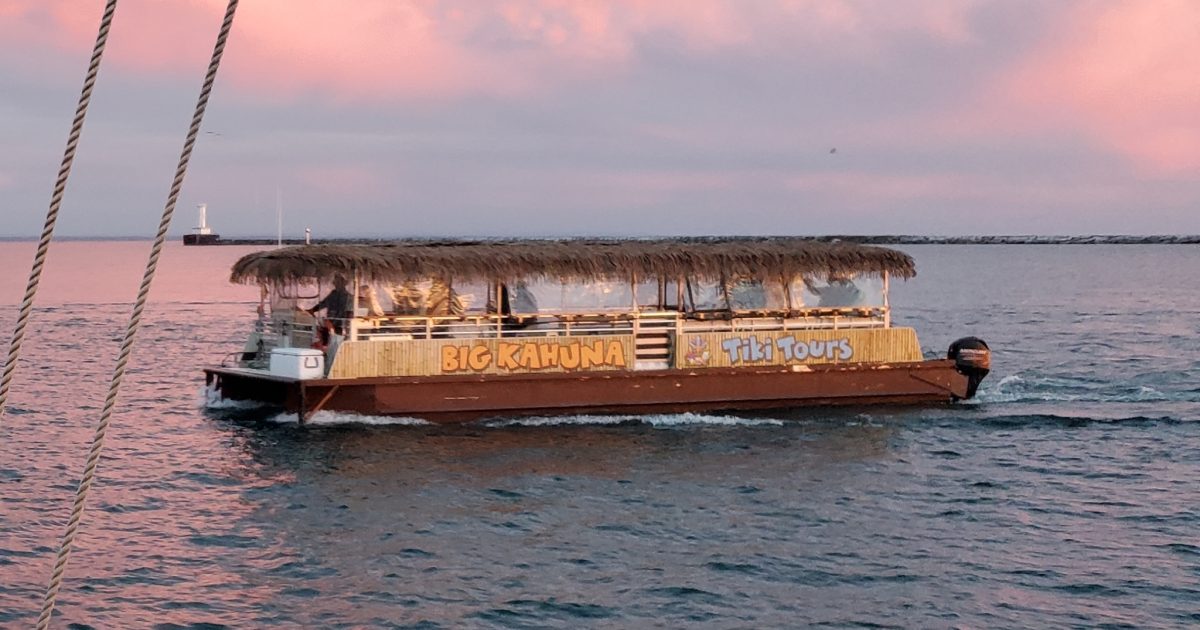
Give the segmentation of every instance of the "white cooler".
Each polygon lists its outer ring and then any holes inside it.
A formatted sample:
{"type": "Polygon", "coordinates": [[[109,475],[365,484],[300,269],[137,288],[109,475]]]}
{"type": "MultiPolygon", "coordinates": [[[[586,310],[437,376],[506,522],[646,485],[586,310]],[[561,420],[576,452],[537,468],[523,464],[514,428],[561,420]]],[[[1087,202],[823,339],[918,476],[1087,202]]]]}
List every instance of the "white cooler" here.
{"type": "Polygon", "coordinates": [[[325,360],[324,353],[316,349],[302,348],[274,348],[270,353],[269,372],[274,375],[298,379],[324,378],[325,374],[324,364],[325,360]]]}

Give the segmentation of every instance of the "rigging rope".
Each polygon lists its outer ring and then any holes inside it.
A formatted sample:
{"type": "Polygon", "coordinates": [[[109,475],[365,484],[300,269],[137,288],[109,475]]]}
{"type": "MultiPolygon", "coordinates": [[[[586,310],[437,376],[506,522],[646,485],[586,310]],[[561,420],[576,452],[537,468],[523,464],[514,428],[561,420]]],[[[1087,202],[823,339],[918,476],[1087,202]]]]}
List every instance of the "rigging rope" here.
{"type": "Polygon", "coordinates": [[[225,15],[181,154],[175,175],[148,260],[144,275],[114,370],[110,387],[100,418],[96,426],[92,444],[77,491],[73,507],[44,599],[43,607],[36,626],[40,630],[48,628],[69,556],[85,506],[88,493],[92,484],[113,410],[160,255],[175,208],[190,158],[232,24],[239,0],[229,0],[225,15]]]}
{"type": "Polygon", "coordinates": [[[17,366],[25,331],[31,312],[67,183],[103,54],[114,14],[117,0],[108,0],[100,25],[96,41],[71,128],[39,243],[33,262],[25,294],[20,307],[3,373],[0,377],[0,420],[3,419],[8,395],[17,366]]]}

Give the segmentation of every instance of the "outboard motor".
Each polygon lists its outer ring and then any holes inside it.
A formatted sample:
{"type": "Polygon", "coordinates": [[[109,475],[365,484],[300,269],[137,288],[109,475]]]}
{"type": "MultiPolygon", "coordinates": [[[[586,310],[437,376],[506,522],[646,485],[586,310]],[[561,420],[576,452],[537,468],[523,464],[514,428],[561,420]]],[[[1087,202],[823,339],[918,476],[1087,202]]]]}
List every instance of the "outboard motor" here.
{"type": "Polygon", "coordinates": [[[954,341],[949,347],[947,358],[955,360],[957,371],[968,377],[968,386],[965,398],[972,398],[976,393],[978,386],[990,371],[990,349],[986,342],[976,337],[966,337],[954,341]]]}

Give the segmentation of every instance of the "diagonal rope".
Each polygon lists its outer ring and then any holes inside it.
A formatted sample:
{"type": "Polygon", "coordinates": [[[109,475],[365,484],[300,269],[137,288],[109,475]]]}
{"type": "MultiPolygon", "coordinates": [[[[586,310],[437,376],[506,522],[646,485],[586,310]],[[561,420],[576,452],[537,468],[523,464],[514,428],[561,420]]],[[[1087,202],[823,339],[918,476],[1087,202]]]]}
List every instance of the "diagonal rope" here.
{"type": "Polygon", "coordinates": [[[0,420],[3,419],[8,395],[17,365],[25,332],[62,202],[67,181],[73,164],[74,158],[113,18],[117,0],[108,0],[100,25],[99,31],[81,93],[47,214],[42,234],[33,262],[25,294],[19,312],[0,382],[0,420]]]}
{"type": "Polygon", "coordinates": [[[226,12],[213,52],[164,210],[115,367],[109,391],[98,422],[68,523],[45,596],[42,610],[37,623],[38,630],[48,628],[69,556],[80,522],[102,450],[106,433],[155,273],[158,261],[175,208],[190,158],[232,24],[239,0],[229,0],[226,12]]]}

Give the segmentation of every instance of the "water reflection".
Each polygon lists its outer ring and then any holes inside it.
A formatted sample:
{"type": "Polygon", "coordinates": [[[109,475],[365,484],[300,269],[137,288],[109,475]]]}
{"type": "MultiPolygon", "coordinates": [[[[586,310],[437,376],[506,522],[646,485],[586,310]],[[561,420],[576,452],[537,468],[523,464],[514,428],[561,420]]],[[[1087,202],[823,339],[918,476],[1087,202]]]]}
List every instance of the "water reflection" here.
{"type": "MultiPolygon", "coordinates": [[[[331,590],[369,594],[354,599],[360,619],[395,619],[396,605],[420,607],[424,619],[453,624],[499,598],[520,599],[549,573],[584,584],[597,580],[597,567],[612,572],[611,553],[658,556],[666,549],[689,547],[686,531],[709,519],[706,546],[728,537],[726,526],[765,519],[804,519],[813,512],[792,507],[786,498],[802,492],[815,501],[841,482],[852,488],[860,475],[873,476],[872,462],[888,458],[894,427],[792,420],[788,426],[654,428],[649,426],[457,427],[313,428],[227,425],[246,438],[239,443],[257,471],[284,482],[276,491],[252,492],[243,497],[255,507],[248,521],[264,525],[268,539],[276,541],[270,566],[246,567],[304,579],[305,591],[278,590],[270,604],[273,609],[293,611],[288,619],[315,624],[323,614],[337,614],[343,606],[320,597],[331,590]],[[669,479],[674,491],[662,493],[663,479],[669,479]]],[[[577,594],[584,602],[607,597],[584,588],[577,594]]]]}
{"type": "MultiPolygon", "coordinates": [[[[254,289],[224,283],[236,248],[168,250],[116,415],[92,503],[67,578],[58,623],[145,628],[160,624],[248,627],[375,627],[431,621],[446,627],[497,625],[543,627],[886,625],[903,627],[1194,626],[1200,468],[1199,285],[1191,281],[1200,265],[1197,248],[1015,248],[997,247],[912,248],[922,275],[893,287],[898,324],[915,326],[931,353],[968,331],[982,333],[996,350],[995,370],[975,404],[921,410],[880,408],[741,417],[742,426],[684,416],[644,417],[640,424],[531,426],[406,427],[281,425],[264,421],[278,412],[200,411],[201,368],[240,344],[253,316],[254,289]],[[1078,282],[1080,268],[1107,270],[1090,284],[1078,282]]],[[[32,625],[109,375],[124,321],[148,243],[56,248],[29,335],[0,446],[0,627],[32,625]],[[112,265],[97,271],[97,251],[112,265]]],[[[0,330],[10,330],[23,278],[0,279],[0,330]]],[[[26,265],[33,245],[0,243],[0,260],[26,265]]]]}

